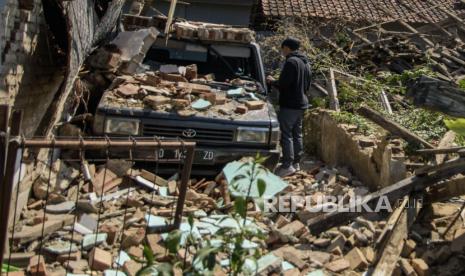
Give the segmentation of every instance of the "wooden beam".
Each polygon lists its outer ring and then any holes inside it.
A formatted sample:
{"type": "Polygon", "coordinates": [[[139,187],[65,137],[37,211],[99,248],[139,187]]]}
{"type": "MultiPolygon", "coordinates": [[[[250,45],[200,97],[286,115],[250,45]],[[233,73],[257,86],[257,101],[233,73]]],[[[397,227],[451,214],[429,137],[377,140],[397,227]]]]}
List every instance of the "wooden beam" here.
{"type": "MultiPolygon", "coordinates": [[[[445,148],[450,147],[452,146],[454,142],[456,137],[456,133],[453,131],[449,131],[447,132],[446,132],[442,139],[441,139],[439,143],[438,148],[445,148]]],[[[435,156],[436,162],[436,164],[442,164],[445,160],[447,156],[447,154],[440,154],[435,156]]]]}
{"type": "MultiPolygon", "coordinates": [[[[450,37],[456,37],[453,35],[437,23],[431,19],[428,15],[423,14],[423,12],[421,12],[417,14],[419,16],[430,23],[432,25],[435,27],[447,36],[450,37]]],[[[416,8],[413,7],[408,3],[404,1],[400,1],[400,3],[401,5],[406,7],[410,12],[416,12],[416,8]]]]}
{"type": "Polygon", "coordinates": [[[356,202],[351,205],[345,205],[343,209],[339,208],[336,210],[318,216],[308,220],[307,224],[312,234],[316,235],[331,228],[345,223],[370,211],[363,207],[367,206],[373,209],[375,208],[381,198],[387,199],[392,204],[398,200],[409,194],[413,191],[421,191],[441,180],[447,179],[457,174],[462,173],[465,169],[465,160],[461,159],[453,162],[446,162],[447,166],[441,166],[435,171],[429,174],[408,177],[392,185],[365,196],[363,200],[356,202]],[[356,210],[348,213],[347,210],[356,210]]]}
{"type": "Polygon", "coordinates": [[[330,107],[331,109],[336,111],[340,111],[340,107],[339,102],[337,95],[337,90],[334,71],[331,67],[329,70],[329,76],[327,85],[327,89],[329,96],[330,103],[330,107]]]}
{"type": "Polygon", "coordinates": [[[379,125],[391,133],[404,139],[408,142],[416,144],[421,144],[428,148],[435,148],[434,146],[422,138],[411,132],[407,129],[400,125],[390,120],[385,118],[382,114],[368,107],[364,106],[357,110],[357,114],[358,113],[368,119],[379,125]]]}
{"type": "Polygon", "coordinates": [[[412,196],[405,196],[400,206],[395,211],[389,219],[385,227],[386,233],[386,239],[378,249],[377,252],[377,264],[372,275],[392,275],[403,248],[404,241],[408,237],[409,229],[416,219],[417,216],[421,207],[418,200],[412,196]]]}
{"type": "Polygon", "coordinates": [[[465,147],[452,147],[448,148],[444,148],[426,149],[421,149],[416,151],[417,153],[426,154],[448,154],[457,153],[462,150],[465,150],[465,147]]]}

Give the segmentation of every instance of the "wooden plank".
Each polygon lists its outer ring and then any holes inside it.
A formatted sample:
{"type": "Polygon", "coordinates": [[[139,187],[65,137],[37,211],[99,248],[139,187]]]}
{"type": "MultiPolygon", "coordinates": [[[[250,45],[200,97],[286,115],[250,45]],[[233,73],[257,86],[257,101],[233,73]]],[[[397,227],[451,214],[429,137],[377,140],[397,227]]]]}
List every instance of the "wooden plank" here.
{"type": "Polygon", "coordinates": [[[390,218],[386,226],[389,230],[389,238],[384,242],[383,246],[378,249],[377,264],[372,275],[392,275],[403,248],[404,240],[408,237],[409,229],[416,219],[417,216],[421,207],[418,199],[412,196],[405,196],[401,205],[397,208],[395,213],[393,213],[393,222],[390,218]]]}
{"type": "Polygon", "coordinates": [[[361,114],[361,115],[379,125],[391,133],[400,137],[404,139],[409,142],[416,144],[421,144],[428,148],[435,148],[434,146],[422,138],[411,132],[407,129],[400,125],[390,120],[385,118],[382,114],[368,107],[364,106],[357,110],[357,113],[361,114]]]}
{"type": "MultiPolygon", "coordinates": [[[[401,18],[397,18],[399,19],[395,20],[405,28],[414,34],[419,35],[418,37],[426,44],[431,47],[434,47],[434,43],[430,40],[422,36],[420,36],[420,34],[416,29],[406,22],[401,18]]],[[[390,10],[383,6],[379,5],[377,5],[384,13],[392,17],[395,17],[390,10]]]]}
{"type": "Polygon", "coordinates": [[[426,154],[448,154],[457,153],[462,150],[465,150],[465,147],[452,147],[448,148],[444,148],[426,149],[421,149],[416,151],[417,153],[426,154]]]}
{"type": "Polygon", "coordinates": [[[329,96],[330,103],[330,107],[331,109],[336,111],[340,111],[340,107],[339,102],[337,96],[337,89],[335,80],[335,76],[334,71],[331,67],[329,70],[329,76],[327,85],[327,89],[329,96]]]}
{"type": "MultiPolygon", "coordinates": [[[[436,22],[432,20],[430,16],[426,15],[422,12],[421,12],[416,15],[420,16],[423,19],[427,21],[433,26],[439,30],[447,36],[451,38],[455,38],[455,36],[453,35],[437,23],[436,22]]],[[[411,5],[404,0],[404,1],[400,1],[400,4],[405,7],[411,12],[416,12],[417,9],[416,8],[411,6],[411,5]]]]}
{"type": "Polygon", "coordinates": [[[380,99],[383,106],[385,110],[388,114],[393,114],[392,108],[390,104],[389,100],[386,93],[385,92],[383,88],[380,95],[380,99]]]}
{"type": "MultiPolygon", "coordinates": [[[[438,145],[438,148],[445,148],[450,147],[452,146],[454,142],[456,137],[456,133],[453,131],[448,131],[443,137],[440,141],[438,145]]],[[[442,164],[445,160],[447,156],[447,154],[440,154],[435,156],[436,162],[436,164],[442,164]]]]}
{"type": "Polygon", "coordinates": [[[361,201],[353,205],[355,206],[344,206],[346,210],[337,209],[331,212],[325,213],[309,220],[307,224],[312,234],[318,234],[333,227],[343,224],[367,212],[368,211],[362,207],[367,206],[373,209],[377,206],[376,205],[381,197],[386,197],[391,204],[414,191],[420,191],[436,183],[440,180],[447,179],[457,174],[462,173],[465,169],[465,160],[461,159],[453,162],[446,162],[447,166],[442,166],[440,167],[432,173],[423,175],[408,177],[390,186],[384,188],[368,195],[361,201]],[[358,212],[347,212],[347,208],[350,208],[358,212]]]}

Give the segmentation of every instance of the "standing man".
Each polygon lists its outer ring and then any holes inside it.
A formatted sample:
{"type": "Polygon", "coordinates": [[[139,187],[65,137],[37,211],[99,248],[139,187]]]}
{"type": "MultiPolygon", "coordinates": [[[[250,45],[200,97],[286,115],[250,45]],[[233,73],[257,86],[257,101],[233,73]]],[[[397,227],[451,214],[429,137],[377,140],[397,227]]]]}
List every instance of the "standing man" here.
{"type": "Polygon", "coordinates": [[[282,165],[277,169],[276,174],[281,177],[290,176],[300,169],[300,160],[303,153],[303,143],[302,124],[304,112],[309,106],[308,100],[306,93],[310,87],[311,81],[311,68],[309,60],[302,54],[298,51],[300,47],[300,41],[294,38],[288,38],[282,42],[281,50],[286,60],[278,81],[270,76],[267,79],[270,84],[276,86],[279,90],[279,106],[278,119],[280,124],[281,134],[282,160],[282,165]]]}

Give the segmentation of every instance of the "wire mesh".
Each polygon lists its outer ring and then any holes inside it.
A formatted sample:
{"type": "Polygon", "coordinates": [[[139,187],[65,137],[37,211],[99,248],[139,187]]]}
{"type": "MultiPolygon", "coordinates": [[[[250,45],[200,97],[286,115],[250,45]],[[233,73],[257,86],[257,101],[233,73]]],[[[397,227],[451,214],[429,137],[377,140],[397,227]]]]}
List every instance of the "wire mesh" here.
{"type": "Polygon", "coordinates": [[[5,174],[5,184],[10,186],[10,192],[2,190],[1,201],[11,198],[10,209],[2,208],[2,214],[8,214],[10,221],[2,232],[7,231],[4,242],[7,246],[3,252],[3,264],[9,267],[12,272],[16,267],[33,275],[45,275],[46,271],[57,275],[78,274],[94,275],[98,271],[110,271],[115,275],[125,275],[119,272],[130,269],[122,266],[130,258],[144,262],[143,246],[150,246],[150,240],[160,240],[162,233],[178,228],[181,222],[185,198],[191,170],[195,144],[178,140],[168,141],[155,139],[106,139],[24,139],[16,138],[10,140],[7,159],[7,164],[5,174]],[[167,180],[167,176],[159,174],[159,164],[169,164],[174,174],[167,180]],[[47,158],[42,160],[31,154],[31,150],[50,148],[47,158]],[[144,169],[140,168],[139,163],[144,163],[144,169]],[[23,172],[27,167],[28,173],[23,172]]]}

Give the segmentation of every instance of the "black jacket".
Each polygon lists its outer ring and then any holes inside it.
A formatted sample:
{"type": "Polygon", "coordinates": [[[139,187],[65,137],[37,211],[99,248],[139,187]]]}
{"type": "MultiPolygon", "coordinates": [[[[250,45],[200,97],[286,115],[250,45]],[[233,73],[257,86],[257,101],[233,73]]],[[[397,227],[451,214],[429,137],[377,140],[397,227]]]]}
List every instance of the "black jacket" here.
{"type": "Polygon", "coordinates": [[[307,109],[309,105],[306,93],[309,90],[311,82],[311,68],[310,63],[307,57],[298,52],[293,52],[286,57],[286,61],[285,63],[279,79],[276,83],[279,89],[279,103],[280,107],[294,109],[307,109]]]}

